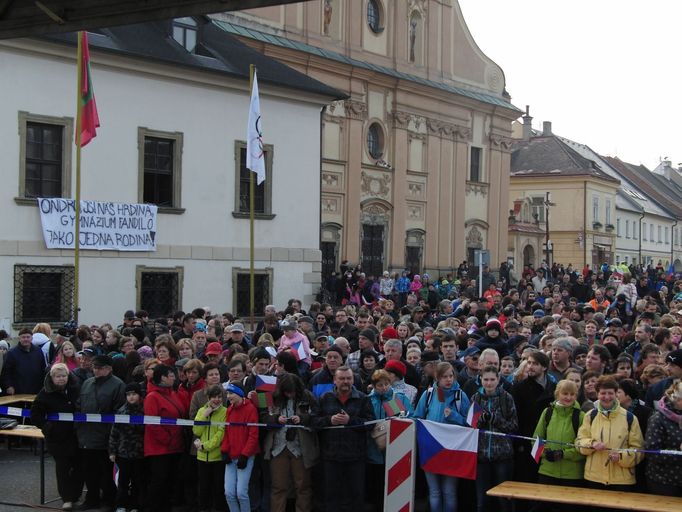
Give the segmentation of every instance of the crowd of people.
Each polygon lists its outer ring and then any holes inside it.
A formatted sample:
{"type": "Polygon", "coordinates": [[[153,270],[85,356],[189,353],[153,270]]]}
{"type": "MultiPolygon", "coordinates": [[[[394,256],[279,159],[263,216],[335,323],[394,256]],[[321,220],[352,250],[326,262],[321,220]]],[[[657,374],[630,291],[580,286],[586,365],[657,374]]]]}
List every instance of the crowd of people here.
{"type": "MultiPolygon", "coordinates": [[[[479,437],[476,482],[419,470],[416,494],[427,496],[431,511],[512,509],[509,500],[491,501],[485,492],[502,481],[511,480],[682,496],[682,457],[659,451],[682,450],[682,282],[656,268],[604,268],[574,270],[571,265],[534,269],[526,266],[518,277],[510,266],[502,265],[499,276],[484,268],[485,292],[481,297],[465,262],[456,271],[431,282],[429,276],[404,273],[395,280],[388,272],[376,283],[358,268],[342,267],[344,287],[334,303],[312,303],[305,312],[301,300],[291,299],[284,309],[266,305],[260,323],[249,333],[241,320],[228,313],[214,314],[206,307],[151,320],[145,311],[126,311],[121,325],[67,325],[54,331],[46,322],[20,331],[15,348],[0,340],[2,394],[37,394],[30,420],[42,429],[55,464],[57,482],[64,509],[90,509],[106,505],[118,510],[167,510],[183,504],[188,510],[283,511],[294,502],[296,511],[383,510],[386,433],[385,423],[372,421],[400,415],[467,427],[471,408],[477,410],[479,437]],[[198,420],[194,427],[159,424],[76,423],[52,421],[46,415],[58,412],[157,416],[198,420]],[[517,436],[546,439],[545,450],[536,461],[532,442],[517,436]],[[118,472],[117,486],[111,476],[114,464],[118,472]]],[[[540,503],[517,502],[514,510],[568,510],[540,503]]]]}

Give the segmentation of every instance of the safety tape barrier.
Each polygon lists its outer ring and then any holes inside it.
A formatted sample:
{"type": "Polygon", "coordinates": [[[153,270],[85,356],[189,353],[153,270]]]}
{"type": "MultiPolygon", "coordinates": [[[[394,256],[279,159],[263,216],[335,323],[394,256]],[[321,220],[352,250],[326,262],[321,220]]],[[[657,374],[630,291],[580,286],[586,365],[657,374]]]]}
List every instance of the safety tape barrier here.
{"type": "MultiPolygon", "coordinates": [[[[92,423],[175,426],[191,427],[196,426],[242,426],[262,428],[299,428],[311,430],[308,426],[290,424],[282,425],[278,424],[239,422],[217,422],[153,416],[112,414],[66,413],[48,413],[45,418],[49,421],[59,421],[81,423],[92,423]]],[[[682,450],[652,450],[629,448],[621,448],[619,449],[606,449],[611,452],[636,453],[682,456],[682,450]]],[[[30,409],[2,406],[0,410],[0,414],[15,417],[30,418],[31,414],[30,409]]],[[[513,434],[477,429],[483,434],[513,439],[535,442],[538,438],[513,434]]],[[[364,428],[391,419],[385,418],[352,425],[344,425],[323,427],[323,429],[364,428]]],[[[577,446],[572,443],[541,439],[545,443],[581,448],[592,448],[589,446],[577,446]]]]}

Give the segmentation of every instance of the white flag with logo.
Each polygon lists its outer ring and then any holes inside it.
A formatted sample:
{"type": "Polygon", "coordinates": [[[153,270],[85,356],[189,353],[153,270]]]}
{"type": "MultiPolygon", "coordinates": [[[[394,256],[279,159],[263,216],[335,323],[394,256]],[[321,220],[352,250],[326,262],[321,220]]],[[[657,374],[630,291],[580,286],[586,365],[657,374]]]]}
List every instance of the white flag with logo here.
{"type": "Polygon", "coordinates": [[[260,185],[265,179],[265,157],[263,148],[261,119],[258,88],[256,72],[254,70],[253,87],[251,94],[247,133],[246,168],[257,174],[257,183],[260,185]]]}

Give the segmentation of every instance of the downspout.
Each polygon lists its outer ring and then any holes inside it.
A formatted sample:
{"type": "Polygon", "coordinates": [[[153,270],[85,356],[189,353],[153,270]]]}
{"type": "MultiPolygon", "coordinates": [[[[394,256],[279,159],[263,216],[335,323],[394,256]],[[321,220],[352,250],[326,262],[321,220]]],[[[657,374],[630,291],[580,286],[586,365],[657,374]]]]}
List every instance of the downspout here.
{"type": "MultiPolygon", "coordinates": [[[[323,137],[324,117],[327,107],[326,105],[322,107],[320,114],[319,152],[319,174],[318,172],[319,186],[318,215],[319,220],[318,224],[319,226],[318,241],[320,252],[322,252],[322,206],[321,202],[322,198],[322,174],[323,166],[322,162],[323,156],[323,137]]],[[[322,270],[322,266],[320,266],[320,292],[321,294],[325,284],[323,281],[322,270]]]]}
{"type": "Polygon", "coordinates": [[[643,208],[642,210],[639,219],[639,234],[638,247],[639,245],[638,254],[639,264],[642,265],[642,236],[643,238],[642,229],[642,221],[645,215],[644,210],[643,208]]]}
{"type": "MultiPolygon", "coordinates": [[[[670,265],[673,266],[673,270],[674,268],[674,239],[675,239],[674,235],[674,231],[677,225],[678,225],[678,221],[676,218],[672,226],[669,240],[670,240],[671,245],[670,254],[671,252],[670,265]]],[[[666,271],[668,270],[667,268],[666,271]]]]}
{"type": "Polygon", "coordinates": [[[584,259],[584,263],[583,268],[587,263],[587,205],[587,182],[585,179],[584,184],[584,202],[583,237],[584,259]]]}

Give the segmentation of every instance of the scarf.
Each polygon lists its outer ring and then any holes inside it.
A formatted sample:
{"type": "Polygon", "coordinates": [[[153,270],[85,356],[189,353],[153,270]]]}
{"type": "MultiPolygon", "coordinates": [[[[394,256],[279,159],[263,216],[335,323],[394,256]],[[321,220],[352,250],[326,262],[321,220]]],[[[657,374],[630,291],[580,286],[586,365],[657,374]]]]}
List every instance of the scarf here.
{"type": "Polygon", "coordinates": [[[655,409],[660,412],[663,416],[672,421],[676,423],[682,428],[682,414],[676,412],[672,409],[671,404],[667,403],[666,397],[662,397],[659,401],[655,403],[655,409]]]}

